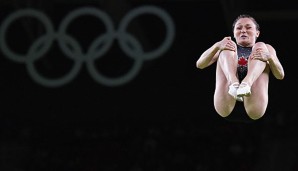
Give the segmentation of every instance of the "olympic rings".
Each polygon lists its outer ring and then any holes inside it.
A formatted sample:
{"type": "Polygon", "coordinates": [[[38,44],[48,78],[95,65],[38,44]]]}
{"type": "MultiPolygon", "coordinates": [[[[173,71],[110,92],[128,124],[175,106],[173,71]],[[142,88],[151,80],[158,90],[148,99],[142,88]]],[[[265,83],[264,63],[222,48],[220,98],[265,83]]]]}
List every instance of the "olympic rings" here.
{"type": "Polygon", "coordinates": [[[109,86],[118,86],[127,83],[135,77],[142,66],[143,60],[150,60],[159,57],[168,50],[174,40],[175,32],[175,27],[172,18],[163,9],[153,6],[142,6],[132,10],[124,16],[119,25],[119,29],[115,30],[112,20],[105,12],[93,7],[83,7],[70,12],[62,21],[56,33],[54,27],[48,17],[42,12],[32,9],[23,9],[10,14],[3,22],[0,29],[0,47],[5,56],[9,59],[18,62],[27,64],[28,71],[33,80],[42,85],[48,87],[59,87],[73,80],[80,70],[83,62],[86,62],[87,69],[94,80],[99,83],[109,86]],[[144,14],[150,14],[158,16],[165,24],[166,28],[166,33],[165,38],[159,47],[151,52],[144,52],[140,43],[135,37],[126,31],[129,24],[133,19],[144,14]],[[12,23],[22,17],[34,17],[44,25],[46,33],[33,42],[26,54],[20,54],[11,50],[6,41],[6,33],[12,23]],[[94,64],[94,60],[95,60],[103,56],[111,47],[115,39],[117,39],[120,47],[126,55],[135,61],[130,71],[118,78],[109,78],[99,73],[94,64]],[[64,54],[70,59],[74,61],[74,64],[69,72],[60,78],[50,79],[43,76],[39,73],[34,64],[36,60],[43,57],[49,50],[55,40],[57,40],[59,46],[64,54]],[[84,15],[90,15],[95,17],[102,21],[107,31],[102,35],[96,38],[91,44],[85,54],[77,40],[69,35],[66,31],[71,22],[78,17],[84,15]],[[99,48],[99,45],[104,45],[99,48]]]}

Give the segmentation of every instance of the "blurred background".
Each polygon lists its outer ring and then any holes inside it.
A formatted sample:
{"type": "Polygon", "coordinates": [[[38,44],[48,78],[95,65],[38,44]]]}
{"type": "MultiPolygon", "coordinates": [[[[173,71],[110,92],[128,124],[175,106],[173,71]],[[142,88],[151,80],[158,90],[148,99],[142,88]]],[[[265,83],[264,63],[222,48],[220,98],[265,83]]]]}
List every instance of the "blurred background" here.
{"type": "MultiPolygon", "coordinates": [[[[0,124],[0,171],[170,171],[218,171],[222,170],[253,171],[293,171],[298,169],[297,100],[297,79],[295,67],[297,60],[297,29],[298,13],[297,2],[290,2],[279,0],[262,1],[250,0],[111,0],[0,0],[0,45],[1,103],[0,124]],[[270,75],[269,96],[269,104],[265,116],[257,121],[248,123],[237,120],[227,120],[218,116],[213,107],[213,93],[215,86],[215,65],[203,70],[196,69],[195,63],[201,53],[225,36],[232,36],[232,23],[239,14],[251,14],[261,26],[261,34],[258,40],[271,44],[276,50],[279,58],[285,69],[285,79],[281,81],[270,75]]],[[[242,110],[235,109],[234,115],[246,115],[242,110]]]]}

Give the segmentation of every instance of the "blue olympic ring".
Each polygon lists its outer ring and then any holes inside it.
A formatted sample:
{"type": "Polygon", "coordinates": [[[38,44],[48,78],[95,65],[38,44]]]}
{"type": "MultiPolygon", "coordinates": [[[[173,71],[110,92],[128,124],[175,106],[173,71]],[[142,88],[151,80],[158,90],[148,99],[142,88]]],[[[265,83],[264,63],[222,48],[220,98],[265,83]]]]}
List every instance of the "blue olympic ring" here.
{"type": "Polygon", "coordinates": [[[86,62],[87,68],[90,74],[94,80],[107,86],[117,86],[126,83],[134,78],[140,69],[144,60],[148,60],[156,58],[162,55],[171,45],[174,39],[175,31],[173,20],[171,18],[164,10],[153,6],[142,6],[130,11],[119,24],[119,29],[115,31],[111,18],[104,12],[98,9],[91,7],[85,7],[75,10],[70,13],[63,19],[56,33],[49,18],[43,13],[33,9],[26,9],[20,10],[10,15],[4,20],[0,29],[0,48],[6,57],[16,62],[26,63],[30,75],[32,76],[33,80],[47,87],[57,87],[67,83],[74,79],[80,70],[83,62],[86,62]],[[136,38],[127,32],[126,31],[128,25],[133,19],[142,14],[153,14],[162,19],[166,27],[166,35],[164,40],[158,48],[150,52],[145,53],[142,49],[142,47],[136,38]],[[45,27],[46,33],[33,42],[28,51],[25,55],[16,53],[9,48],[6,41],[6,33],[11,23],[18,19],[25,16],[29,17],[33,17],[39,20],[45,27]],[[113,44],[114,39],[117,39],[120,47],[127,56],[135,60],[134,64],[130,71],[118,78],[109,78],[99,73],[94,64],[94,60],[97,59],[105,54],[113,44]],[[70,59],[74,60],[74,64],[69,73],[60,78],[52,79],[45,78],[37,70],[34,64],[35,61],[43,56],[50,48],[55,40],[57,40],[59,46],[64,54],[70,59]],[[93,15],[103,22],[107,31],[106,33],[96,38],[84,54],[82,49],[78,41],[66,33],[67,28],[71,21],[82,15],[93,15]],[[104,45],[99,49],[98,50],[99,45],[104,45]]]}

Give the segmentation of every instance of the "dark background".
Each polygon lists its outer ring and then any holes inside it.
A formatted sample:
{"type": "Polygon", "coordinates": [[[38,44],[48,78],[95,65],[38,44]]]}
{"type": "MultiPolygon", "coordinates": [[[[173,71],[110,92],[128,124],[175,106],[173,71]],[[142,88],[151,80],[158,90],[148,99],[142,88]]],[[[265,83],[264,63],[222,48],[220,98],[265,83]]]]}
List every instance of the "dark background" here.
{"type": "MultiPolygon", "coordinates": [[[[135,8],[146,5],[152,5],[164,9],[173,19],[175,26],[175,37],[169,49],[163,55],[151,60],[144,60],[141,68],[133,79],[121,85],[111,86],[99,83],[92,78],[84,61],[78,74],[70,82],[54,87],[43,85],[33,80],[28,71],[28,64],[11,60],[1,52],[1,63],[0,72],[1,76],[0,151],[0,171],[51,171],[64,170],[71,171],[170,171],[174,170],[185,171],[239,170],[244,171],[275,170],[291,171],[298,170],[297,117],[296,99],[297,95],[296,86],[297,82],[296,71],[298,9],[297,4],[279,0],[268,1],[204,0],[169,0],[85,1],[76,0],[52,1],[1,1],[0,20],[4,21],[10,14],[27,7],[43,11],[51,20],[56,30],[64,17],[71,11],[78,8],[89,6],[105,11],[112,19],[116,29],[124,15],[135,8]],[[271,75],[269,89],[269,104],[265,116],[259,120],[251,123],[225,120],[216,114],[213,105],[213,94],[215,83],[215,65],[203,70],[196,69],[195,63],[202,52],[226,36],[232,36],[232,23],[236,16],[246,13],[252,15],[261,25],[261,34],[259,40],[271,44],[276,50],[279,58],[285,69],[285,78],[281,81],[276,79],[271,75]]],[[[42,23],[29,17],[24,17],[11,26],[6,34],[6,41],[11,49],[21,54],[26,54],[33,41],[44,33],[42,23]]],[[[156,49],[164,39],[165,27],[157,18],[147,16],[134,21],[128,30],[142,45],[144,52],[156,49]]],[[[110,78],[120,76],[131,68],[134,61],[123,52],[116,39],[112,46],[96,64],[96,68],[110,78]]],[[[48,78],[56,78],[67,73],[73,64],[73,60],[67,58],[56,43],[35,64],[38,71],[48,78]]],[[[82,48],[86,51],[92,40],[104,31],[101,22],[87,17],[72,24],[69,33],[79,41],[82,48]]],[[[231,114],[245,115],[241,110],[231,114]]]]}

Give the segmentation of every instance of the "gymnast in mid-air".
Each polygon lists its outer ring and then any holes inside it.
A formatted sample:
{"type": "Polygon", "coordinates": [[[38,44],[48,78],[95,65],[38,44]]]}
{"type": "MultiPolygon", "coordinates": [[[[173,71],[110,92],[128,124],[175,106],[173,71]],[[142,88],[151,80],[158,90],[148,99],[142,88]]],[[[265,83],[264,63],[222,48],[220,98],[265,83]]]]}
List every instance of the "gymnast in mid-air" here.
{"type": "Polygon", "coordinates": [[[278,58],[275,49],[269,44],[262,42],[257,42],[257,40],[260,35],[260,27],[256,20],[251,16],[247,14],[241,14],[234,20],[232,28],[235,42],[228,36],[217,42],[201,54],[201,55],[196,62],[196,68],[203,69],[216,62],[216,81],[214,95],[214,106],[217,113],[221,116],[227,118],[232,112],[236,104],[243,103],[244,108],[249,118],[253,120],[260,119],[265,114],[268,103],[268,97],[269,75],[271,71],[275,78],[280,80],[284,79],[285,74],[283,67],[278,58]]]}

